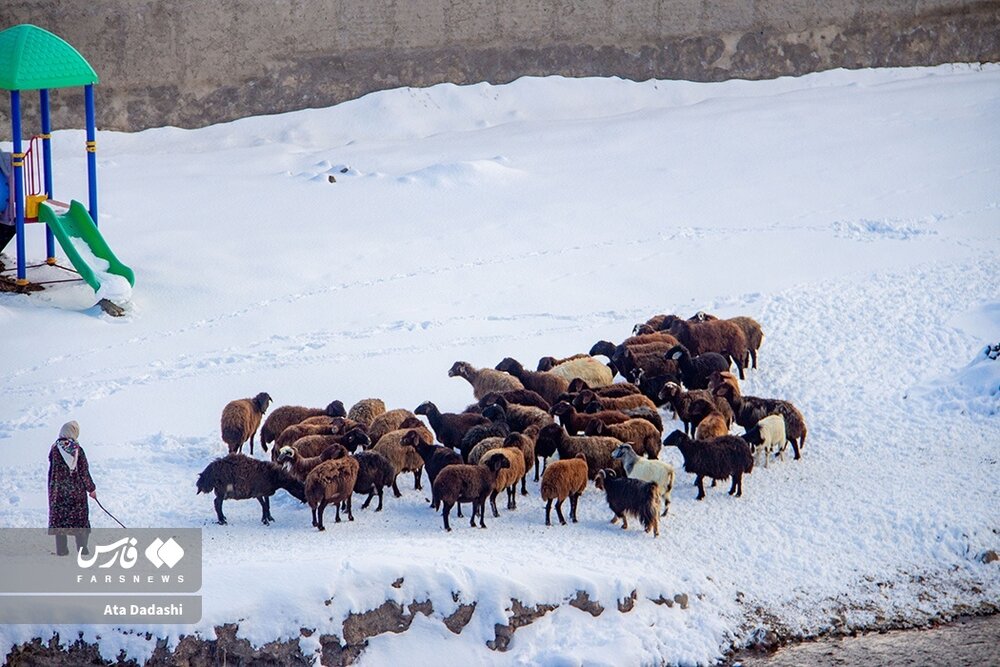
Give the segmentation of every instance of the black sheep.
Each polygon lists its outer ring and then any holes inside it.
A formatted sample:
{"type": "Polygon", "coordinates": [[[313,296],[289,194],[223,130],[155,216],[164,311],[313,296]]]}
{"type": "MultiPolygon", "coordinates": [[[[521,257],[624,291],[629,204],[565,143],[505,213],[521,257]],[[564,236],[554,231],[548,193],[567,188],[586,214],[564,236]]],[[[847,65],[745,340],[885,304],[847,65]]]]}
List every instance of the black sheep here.
{"type": "Polygon", "coordinates": [[[459,448],[463,461],[468,461],[468,455],[472,448],[482,440],[489,437],[505,437],[510,434],[511,430],[506,420],[506,414],[504,408],[495,404],[484,408],[482,416],[490,420],[489,423],[473,426],[462,437],[459,448]]]}
{"type": "MultiPolygon", "coordinates": [[[[424,462],[424,467],[431,485],[432,493],[431,508],[437,510],[439,506],[439,500],[433,492],[434,482],[438,475],[446,466],[463,463],[461,456],[450,448],[424,442],[418,431],[410,431],[402,437],[401,444],[408,447],[414,447],[424,462]]],[[[462,518],[461,507],[459,503],[458,510],[458,516],[462,518]]]]}
{"type": "Polygon", "coordinates": [[[376,493],[378,497],[377,513],[383,509],[383,489],[393,484],[395,473],[391,462],[384,456],[377,452],[362,451],[354,455],[360,467],[354,486],[354,493],[363,494],[367,493],[368,497],[362,505],[362,509],[367,509],[376,493]]]}
{"type": "Polygon", "coordinates": [[[623,530],[628,528],[627,515],[630,514],[642,521],[646,533],[653,532],[654,538],[658,536],[659,502],[659,494],[658,485],[654,482],[647,482],[637,479],[616,476],[615,470],[603,469],[597,473],[594,484],[597,488],[605,491],[608,504],[614,515],[610,523],[615,524],[619,519],[623,520],[623,530]]]}
{"type": "Polygon", "coordinates": [[[705,440],[694,440],[680,430],[674,430],[664,441],[664,446],[674,446],[680,450],[684,459],[684,470],[697,476],[696,483],[699,489],[698,500],[705,498],[703,478],[708,477],[714,480],[723,480],[732,476],[732,483],[729,495],[742,496],[742,477],[744,473],[750,473],[753,468],[753,455],[749,445],[737,436],[728,435],[705,440]]]}
{"type": "Polygon", "coordinates": [[[416,408],[415,413],[419,415],[426,415],[438,441],[445,446],[455,449],[460,449],[463,436],[468,430],[477,425],[489,424],[489,420],[481,415],[472,413],[441,413],[433,402],[427,401],[416,408]]]}
{"type": "Polygon", "coordinates": [[[479,407],[483,408],[493,404],[500,404],[506,408],[508,404],[514,404],[539,408],[547,412],[551,409],[552,404],[536,392],[529,389],[522,389],[520,390],[511,390],[503,392],[491,392],[485,395],[478,402],[479,407]],[[504,403],[499,402],[502,399],[504,403]]]}
{"type": "Polygon", "coordinates": [[[303,484],[277,464],[260,460],[237,453],[233,453],[212,462],[200,473],[196,485],[198,494],[214,491],[216,496],[214,504],[219,524],[224,526],[227,522],[222,510],[223,500],[227,498],[236,500],[256,498],[262,507],[262,524],[267,525],[274,520],[270,512],[269,498],[279,489],[284,489],[300,501],[306,502],[303,484]]]}
{"type": "Polygon", "coordinates": [[[721,354],[714,352],[707,352],[693,357],[684,345],[678,345],[673,347],[665,353],[665,357],[677,362],[683,384],[688,389],[706,389],[712,373],[719,371],[728,371],[730,367],[729,361],[721,354]]]}

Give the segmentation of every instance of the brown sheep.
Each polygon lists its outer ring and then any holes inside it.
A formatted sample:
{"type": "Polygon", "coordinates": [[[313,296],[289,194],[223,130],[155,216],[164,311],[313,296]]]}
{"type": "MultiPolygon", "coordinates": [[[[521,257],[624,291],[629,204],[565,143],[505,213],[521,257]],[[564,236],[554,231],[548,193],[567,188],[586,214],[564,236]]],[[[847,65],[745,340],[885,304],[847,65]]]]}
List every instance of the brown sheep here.
{"type": "Polygon", "coordinates": [[[658,458],[661,447],[661,433],[649,421],[639,418],[634,418],[618,424],[606,424],[600,421],[592,422],[584,431],[585,435],[597,435],[614,437],[624,443],[632,444],[635,452],[639,455],[645,455],[649,458],[654,459],[658,458]]]}
{"type": "Polygon", "coordinates": [[[740,379],[744,379],[744,369],[748,356],[748,349],[746,337],[741,328],[734,323],[724,320],[712,320],[701,322],[691,322],[679,319],[674,321],[669,330],[694,356],[709,352],[716,352],[730,358],[737,368],[740,379]]]}
{"type": "Polygon", "coordinates": [[[715,395],[706,390],[698,390],[684,391],[677,383],[666,383],[661,391],[661,397],[672,407],[677,417],[683,422],[685,433],[691,433],[707,415],[714,410],[722,414],[728,426],[732,424],[734,417],[733,411],[726,399],[715,395]]]}
{"type": "Polygon", "coordinates": [[[585,413],[577,411],[569,402],[561,401],[552,407],[552,414],[557,417],[570,435],[575,435],[585,431],[588,425],[596,420],[607,423],[621,423],[629,420],[629,416],[618,410],[603,410],[592,413],[585,413]]]}
{"type": "Polygon", "coordinates": [[[351,501],[359,470],[359,463],[354,457],[346,456],[323,461],[311,471],[305,481],[305,495],[312,511],[313,525],[320,531],[326,530],[323,523],[323,514],[327,504],[334,504],[336,508],[336,522],[340,522],[340,504],[345,503],[349,521],[353,521],[352,506],[351,501]]]}
{"type": "Polygon", "coordinates": [[[286,428],[276,439],[271,452],[272,460],[277,460],[278,452],[281,449],[292,444],[301,438],[314,435],[331,436],[336,435],[329,425],[307,424],[296,424],[286,428]]]}
{"type": "Polygon", "coordinates": [[[536,445],[536,451],[546,452],[552,449],[558,451],[560,459],[570,459],[581,453],[585,455],[588,465],[589,477],[593,478],[603,468],[612,468],[621,474],[623,470],[620,463],[611,458],[612,453],[621,443],[615,438],[600,436],[571,436],[559,425],[553,424],[546,427],[540,432],[536,445]]]}
{"type": "Polygon", "coordinates": [[[491,508],[495,519],[499,514],[496,504],[496,498],[502,490],[507,492],[507,510],[516,510],[517,483],[525,476],[525,469],[523,455],[517,447],[506,447],[489,451],[483,458],[483,464],[490,468],[490,462],[493,457],[501,456],[507,459],[509,466],[504,466],[498,473],[494,481],[490,498],[491,508]]]}
{"type": "Polygon", "coordinates": [[[340,458],[347,455],[347,450],[341,444],[331,444],[318,455],[306,457],[293,446],[285,446],[280,449],[276,460],[287,472],[300,481],[304,481],[308,475],[314,468],[325,460],[333,458],[340,458]]]}
{"type": "Polygon", "coordinates": [[[400,428],[403,421],[409,417],[415,417],[414,413],[405,409],[393,409],[375,418],[368,430],[369,436],[373,445],[377,444],[380,438],[386,433],[400,428]]]}
{"type": "Polygon", "coordinates": [[[275,520],[270,512],[269,498],[281,487],[301,501],[305,501],[303,484],[277,465],[235,453],[211,462],[200,474],[197,481],[197,494],[215,492],[214,506],[219,524],[224,525],[228,522],[222,511],[223,500],[228,499],[243,499],[256,498],[262,507],[262,524],[267,525],[275,520]]]}
{"type": "Polygon", "coordinates": [[[556,500],[555,509],[561,525],[567,525],[560,508],[567,496],[570,500],[570,515],[572,522],[577,523],[576,509],[579,497],[585,491],[588,480],[588,468],[585,456],[581,453],[571,459],[554,461],[552,465],[547,467],[542,477],[540,487],[541,500],[546,501],[546,525],[551,526],[550,516],[553,500],[556,500]]]}
{"type": "Polygon", "coordinates": [[[577,410],[583,410],[589,405],[596,402],[603,410],[625,410],[640,407],[646,407],[655,411],[657,407],[649,398],[641,394],[635,394],[619,397],[603,397],[599,396],[591,390],[586,390],[579,393],[572,403],[577,410]]]}
{"type": "Polygon", "coordinates": [[[299,406],[282,406],[273,410],[264,422],[260,432],[260,438],[263,451],[268,452],[267,445],[274,441],[287,427],[297,424],[309,418],[319,416],[335,417],[346,415],[342,401],[334,400],[324,408],[310,408],[299,406]]]}
{"type": "MultiPolygon", "coordinates": [[[[372,451],[379,452],[389,460],[392,465],[396,476],[407,471],[413,472],[414,478],[414,490],[422,490],[421,477],[424,461],[414,447],[403,446],[402,441],[404,436],[412,430],[420,433],[419,429],[397,429],[386,434],[372,447],[372,451]]],[[[398,498],[401,496],[395,476],[392,485],[394,496],[398,498]]]]}
{"type": "MultiPolygon", "coordinates": [[[[578,378],[570,382],[567,392],[571,394],[575,394],[586,389],[590,389],[600,396],[613,397],[619,397],[631,394],[637,394],[642,393],[639,387],[629,382],[616,383],[602,387],[591,387],[583,380],[578,378]]],[[[566,400],[563,397],[559,400],[566,400]]]]}
{"type": "Polygon", "coordinates": [[[564,378],[552,373],[546,372],[532,371],[525,369],[521,363],[511,357],[507,357],[497,364],[496,370],[508,373],[520,380],[526,389],[535,391],[540,395],[550,404],[556,401],[558,396],[567,390],[569,382],[564,378]]]}
{"type": "Polygon", "coordinates": [[[348,451],[354,452],[359,446],[364,447],[370,445],[366,434],[359,429],[353,429],[346,434],[336,435],[308,435],[294,441],[289,446],[293,448],[301,455],[307,457],[320,455],[328,447],[332,445],[341,445],[348,451]]]}
{"type": "Polygon", "coordinates": [[[702,418],[695,431],[695,439],[699,441],[724,436],[729,434],[729,427],[724,416],[715,409],[702,418]]]}
{"type": "Polygon", "coordinates": [[[363,424],[366,428],[370,427],[374,419],[379,416],[386,413],[386,405],[382,400],[375,398],[363,399],[354,404],[347,413],[347,417],[355,421],[363,424]]]}
{"type": "Polygon", "coordinates": [[[493,402],[485,404],[484,408],[490,405],[497,405],[504,409],[506,416],[506,422],[512,431],[523,432],[530,426],[537,426],[539,429],[554,421],[548,411],[537,407],[519,404],[510,402],[500,395],[494,395],[493,402]]]}
{"type": "Polygon", "coordinates": [[[723,372],[717,372],[712,374],[709,379],[709,384],[708,388],[711,393],[716,394],[716,390],[723,385],[727,385],[732,388],[733,395],[737,397],[741,396],[741,391],[738,379],[733,373],[727,371],[723,372]]]}
{"type": "Polygon", "coordinates": [[[484,518],[486,498],[492,491],[496,477],[500,471],[508,467],[510,463],[506,456],[491,457],[487,465],[454,464],[443,467],[433,485],[433,495],[442,503],[442,514],[445,530],[450,532],[449,516],[451,509],[456,503],[471,502],[473,506],[470,524],[474,528],[476,513],[480,515],[480,528],[485,528],[484,518]]]}
{"type": "Polygon", "coordinates": [[[261,423],[262,416],[272,401],[271,396],[264,391],[252,398],[238,399],[229,402],[223,409],[221,419],[221,434],[223,441],[227,444],[230,453],[240,452],[244,443],[249,439],[250,443],[250,454],[253,456],[254,438],[261,423]]]}

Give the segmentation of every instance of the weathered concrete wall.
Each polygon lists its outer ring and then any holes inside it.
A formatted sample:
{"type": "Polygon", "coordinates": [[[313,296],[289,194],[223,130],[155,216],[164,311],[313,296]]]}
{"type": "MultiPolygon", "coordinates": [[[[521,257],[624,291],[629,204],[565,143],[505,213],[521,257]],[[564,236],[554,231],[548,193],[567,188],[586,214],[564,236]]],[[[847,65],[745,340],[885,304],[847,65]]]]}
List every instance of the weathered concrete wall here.
{"type": "MultiPolygon", "coordinates": [[[[586,0],[230,0],[3,0],[0,4],[0,27],[28,22],[52,30],[77,47],[99,73],[98,122],[101,128],[132,129],[166,125],[194,127],[250,115],[330,105],[376,90],[406,85],[424,86],[442,82],[507,82],[524,75],[619,76],[635,79],[674,78],[711,81],[733,78],[764,78],[841,67],[904,66],[1000,60],[1000,1],[918,0],[586,0]]],[[[82,93],[64,91],[55,95],[55,121],[58,127],[82,126],[82,93]]]]}

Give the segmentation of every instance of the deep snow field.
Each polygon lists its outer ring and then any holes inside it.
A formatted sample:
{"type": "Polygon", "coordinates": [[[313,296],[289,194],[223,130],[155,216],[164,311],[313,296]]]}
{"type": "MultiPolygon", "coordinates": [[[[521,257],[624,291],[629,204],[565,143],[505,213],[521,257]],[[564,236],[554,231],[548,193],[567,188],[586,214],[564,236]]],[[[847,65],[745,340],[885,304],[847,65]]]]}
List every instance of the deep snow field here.
{"type": "MultiPolygon", "coordinates": [[[[522,79],[511,84],[388,90],[330,108],[253,118],[196,130],[165,128],[130,134],[101,132],[98,157],[103,233],[137,278],[126,318],[108,318],[82,284],[25,296],[0,294],[0,323],[5,341],[0,375],[0,526],[45,526],[47,451],[63,421],[76,419],[103,504],[131,527],[204,527],[204,617],[197,626],[0,626],[0,656],[16,643],[53,634],[99,642],[104,657],[150,655],[146,631],[170,640],[232,621],[255,645],[318,629],[299,643],[311,654],[319,633],[340,634],[343,617],[392,601],[432,600],[434,615],[418,616],[408,632],[372,638],[361,664],[551,664],[709,663],[775,629],[783,637],[923,621],[1000,601],[1000,566],[979,561],[984,551],[1000,549],[1000,364],[979,354],[1000,337],[1000,66],[837,71],[769,81],[706,84],[608,79],[522,79]],[[736,500],[720,485],[701,503],[675,449],[661,455],[678,467],[678,484],[659,538],[613,526],[603,495],[591,486],[581,499],[579,525],[546,527],[537,488],[481,531],[458,519],[449,535],[406,474],[380,514],[354,506],[356,521],[311,529],[308,508],[279,492],[271,506],[277,523],[263,528],[256,501],[226,502],[227,526],[215,526],[211,498],[194,495],[197,473],[224,450],[218,418],[227,401],[267,390],[276,404],[322,405],[374,396],[409,410],[428,399],[453,412],[473,401],[469,384],[446,373],[456,359],[487,367],[510,355],[533,367],[540,356],[585,352],[599,339],[621,340],[651,314],[697,312],[756,317],[766,331],[758,370],[749,372],[743,393],[791,400],[810,424],[802,459],[756,468],[736,500]],[[516,632],[506,654],[485,648],[515,598],[527,605],[567,601],[582,589],[607,609],[599,618],[566,605],[516,632]],[[447,631],[441,618],[472,600],[477,609],[460,636],[447,631]],[[636,590],[635,610],[620,614],[614,603],[636,590]],[[689,598],[687,609],[650,602],[680,594],[689,598]]],[[[86,198],[83,133],[55,134],[56,198],[86,198]]],[[[34,224],[27,245],[33,260],[45,257],[42,230],[34,224]]],[[[115,525],[94,505],[93,525],[115,525]]]]}

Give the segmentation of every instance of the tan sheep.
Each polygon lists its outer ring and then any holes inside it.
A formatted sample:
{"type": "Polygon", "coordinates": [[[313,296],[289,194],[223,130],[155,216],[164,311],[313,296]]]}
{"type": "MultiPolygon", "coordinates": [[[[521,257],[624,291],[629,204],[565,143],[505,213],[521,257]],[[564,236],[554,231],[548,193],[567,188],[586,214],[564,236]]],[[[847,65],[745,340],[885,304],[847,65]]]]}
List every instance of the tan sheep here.
{"type": "Polygon", "coordinates": [[[478,400],[482,399],[485,395],[491,392],[499,392],[524,389],[523,383],[515,377],[507,373],[490,368],[477,369],[467,362],[457,360],[448,372],[449,377],[461,377],[465,379],[472,385],[474,397],[478,400]]]}
{"type": "MultiPolygon", "coordinates": [[[[417,417],[414,413],[405,409],[394,409],[388,411],[374,419],[368,430],[369,435],[373,445],[377,444],[383,435],[391,431],[399,429],[404,420],[410,417],[417,417]]],[[[433,442],[432,438],[429,442],[433,442]]]]}
{"type": "Polygon", "coordinates": [[[613,378],[612,372],[606,365],[596,358],[588,356],[567,361],[551,368],[550,373],[560,376],[570,382],[578,377],[592,387],[599,387],[612,384],[613,378]]]}
{"type": "Polygon", "coordinates": [[[334,417],[346,415],[342,401],[334,400],[325,408],[311,408],[300,406],[281,406],[272,411],[261,428],[260,437],[262,449],[268,451],[267,445],[274,441],[288,427],[300,423],[304,420],[318,416],[334,417]]]}
{"type": "Polygon", "coordinates": [[[250,443],[250,454],[253,456],[254,438],[261,423],[262,417],[272,400],[269,394],[264,391],[252,398],[238,399],[229,402],[223,409],[221,419],[221,434],[223,441],[227,444],[230,453],[240,452],[244,443],[249,439],[250,443]]]}
{"type": "Polygon", "coordinates": [[[635,452],[640,455],[645,455],[649,458],[654,459],[658,458],[661,447],[661,432],[647,420],[639,418],[633,418],[621,423],[607,424],[598,420],[593,421],[588,424],[584,432],[587,436],[600,435],[613,437],[624,443],[632,444],[635,452]]]}
{"type": "Polygon", "coordinates": [[[411,471],[414,476],[414,490],[422,490],[421,476],[424,463],[422,458],[414,447],[402,445],[403,438],[409,431],[418,429],[398,429],[389,432],[382,436],[376,444],[372,446],[372,450],[380,453],[388,459],[393,466],[394,476],[392,484],[393,492],[395,497],[401,496],[397,483],[396,476],[404,472],[411,471]]]}
{"type": "Polygon", "coordinates": [[[385,403],[381,399],[373,398],[367,399],[363,399],[354,404],[347,413],[347,417],[355,421],[364,424],[365,428],[370,428],[375,418],[387,412],[385,403]]]}

